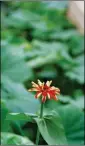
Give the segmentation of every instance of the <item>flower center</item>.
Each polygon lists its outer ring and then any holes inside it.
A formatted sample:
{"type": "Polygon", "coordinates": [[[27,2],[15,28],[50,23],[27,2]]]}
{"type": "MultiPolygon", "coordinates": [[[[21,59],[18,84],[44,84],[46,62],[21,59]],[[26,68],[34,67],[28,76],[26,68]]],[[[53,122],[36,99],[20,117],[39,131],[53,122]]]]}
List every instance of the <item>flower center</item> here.
{"type": "Polygon", "coordinates": [[[49,87],[46,85],[45,85],[42,90],[42,94],[45,96],[47,96],[48,90],[49,92],[49,87]]]}

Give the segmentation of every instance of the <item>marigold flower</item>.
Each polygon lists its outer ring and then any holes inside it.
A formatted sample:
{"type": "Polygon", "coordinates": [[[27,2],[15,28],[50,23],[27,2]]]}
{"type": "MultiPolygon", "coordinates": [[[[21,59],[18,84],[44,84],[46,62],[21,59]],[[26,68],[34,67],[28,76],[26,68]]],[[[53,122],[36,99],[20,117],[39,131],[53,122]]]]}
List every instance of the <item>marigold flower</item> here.
{"type": "Polygon", "coordinates": [[[58,100],[57,96],[55,96],[60,94],[60,89],[53,86],[52,87],[50,86],[52,82],[53,81],[47,81],[45,84],[43,81],[43,83],[39,80],[38,79],[38,84],[37,84],[33,82],[32,83],[32,87],[34,88],[27,90],[30,91],[36,91],[37,92],[35,96],[35,98],[40,98],[38,97],[42,96],[42,102],[45,102],[47,98],[48,99],[51,99],[58,100]]]}

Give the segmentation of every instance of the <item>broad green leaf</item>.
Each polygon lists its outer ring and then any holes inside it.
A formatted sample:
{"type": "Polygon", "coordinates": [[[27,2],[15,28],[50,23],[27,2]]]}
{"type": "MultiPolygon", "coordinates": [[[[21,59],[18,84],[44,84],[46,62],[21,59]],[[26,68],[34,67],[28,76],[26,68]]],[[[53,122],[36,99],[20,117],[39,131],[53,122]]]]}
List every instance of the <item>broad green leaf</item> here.
{"type": "Polygon", "coordinates": [[[4,145],[33,145],[33,144],[28,138],[17,135],[16,135],[12,133],[8,133],[2,132],[1,135],[1,144],[4,145]]]}
{"type": "Polygon", "coordinates": [[[28,113],[36,113],[39,107],[39,101],[35,99],[36,98],[32,95],[34,94],[32,94],[25,89],[23,85],[19,83],[15,83],[11,80],[5,76],[2,76],[2,81],[1,79],[2,86],[1,86],[3,90],[2,94],[2,98],[4,98],[7,108],[12,112],[28,113]]]}
{"type": "Polygon", "coordinates": [[[22,121],[24,120],[25,121],[31,121],[32,123],[33,119],[34,118],[38,116],[36,114],[22,113],[8,113],[6,117],[6,120],[15,121],[19,121],[17,120],[22,121]]]}
{"type": "Polygon", "coordinates": [[[75,97],[68,96],[64,95],[66,96],[60,95],[59,98],[59,102],[65,104],[71,104],[77,106],[75,107],[79,107],[82,111],[84,108],[84,96],[80,96],[73,98],[75,97]]]}
{"type": "Polygon", "coordinates": [[[41,134],[44,139],[47,143],[47,144],[52,145],[58,145],[58,144],[60,145],[67,144],[66,138],[65,135],[63,126],[61,122],[61,120],[58,114],[54,112],[54,113],[50,115],[44,116],[45,117],[41,119],[39,118],[35,118],[36,121],[41,134]]]}
{"type": "Polygon", "coordinates": [[[48,103],[46,107],[50,108],[49,113],[51,109],[56,110],[54,111],[59,112],[60,117],[61,117],[65,132],[65,133],[67,140],[68,144],[75,145],[73,144],[78,145],[78,144],[83,145],[84,143],[84,114],[82,110],[73,104],[63,105],[63,106],[60,104],[55,102],[52,102],[48,103]]]}
{"type": "Polygon", "coordinates": [[[71,106],[67,105],[69,106],[64,107],[66,108],[62,107],[60,108],[59,111],[63,122],[66,135],[68,143],[72,145],[72,144],[75,145],[73,144],[78,145],[78,144],[83,145],[84,143],[84,113],[78,108],[74,106],[70,105],[71,106]]]}
{"type": "Polygon", "coordinates": [[[71,100],[71,103],[75,105],[81,109],[83,110],[84,108],[84,96],[80,96],[75,100],[71,100]]]}
{"type": "Polygon", "coordinates": [[[79,107],[79,108],[84,109],[84,94],[82,90],[81,89],[79,90],[74,91],[75,103],[74,104],[79,107]]]}
{"type": "Polygon", "coordinates": [[[54,62],[55,62],[56,58],[56,54],[52,53],[51,54],[50,53],[48,57],[48,55],[44,57],[44,59],[43,61],[43,57],[38,57],[28,62],[28,66],[33,67],[31,68],[41,67],[43,65],[47,64],[49,61],[50,64],[54,62]]]}
{"type": "Polygon", "coordinates": [[[23,29],[27,27],[28,28],[32,27],[35,25],[32,23],[36,23],[35,22],[40,20],[40,19],[39,15],[35,14],[34,13],[29,11],[30,10],[24,10],[18,9],[20,10],[17,10],[11,13],[8,17],[6,21],[7,25],[10,27],[11,26],[15,28],[18,28],[23,29]]]}
{"type": "MultiPolygon", "coordinates": [[[[25,136],[24,132],[22,127],[27,123],[29,122],[34,123],[35,123],[34,118],[38,116],[37,115],[28,113],[8,113],[5,120],[9,122],[12,127],[12,129],[16,131],[18,133],[23,136],[25,136]]],[[[29,134],[30,134],[28,130],[27,130],[29,134]]]]}
{"type": "Polygon", "coordinates": [[[2,46],[1,53],[1,72],[2,74],[7,76],[11,78],[13,80],[17,82],[22,82],[26,80],[31,77],[32,77],[32,72],[31,68],[28,67],[24,59],[24,52],[20,50],[22,50],[22,48],[16,48],[16,45],[15,48],[12,46],[7,46],[10,48],[3,48],[2,46]]]}

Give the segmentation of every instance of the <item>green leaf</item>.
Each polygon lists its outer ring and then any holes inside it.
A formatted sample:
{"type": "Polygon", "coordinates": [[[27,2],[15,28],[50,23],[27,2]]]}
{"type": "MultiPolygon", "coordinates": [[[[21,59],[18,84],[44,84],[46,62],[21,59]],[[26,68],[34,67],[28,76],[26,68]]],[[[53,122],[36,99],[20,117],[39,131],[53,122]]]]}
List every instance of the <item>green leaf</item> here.
{"type": "MultiPolygon", "coordinates": [[[[27,113],[8,113],[5,120],[9,122],[10,124],[11,126],[12,124],[12,128],[20,134],[20,135],[25,136],[24,132],[22,128],[25,124],[29,122],[34,123],[35,123],[34,118],[38,115],[27,113]]],[[[30,134],[28,130],[27,130],[29,134],[30,134]]]]}
{"type": "Polygon", "coordinates": [[[8,133],[2,132],[1,135],[1,144],[4,145],[33,145],[33,144],[28,138],[16,135],[12,133],[8,133]]]}
{"type": "Polygon", "coordinates": [[[28,10],[23,9],[25,10],[23,10],[20,9],[16,10],[14,12],[10,13],[11,14],[7,17],[6,22],[9,27],[11,26],[15,28],[23,29],[27,27],[28,28],[33,27],[35,22],[38,21],[39,21],[40,18],[39,15],[36,14],[28,10]]]}
{"type": "Polygon", "coordinates": [[[84,84],[84,54],[79,55],[81,56],[76,57],[73,59],[73,63],[74,65],[68,69],[66,73],[65,72],[66,75],[66,77],[67,75],[70,79],[75,80],[79,83],[82,84],[84,84]]]}
{"type": "Polygon", "coordinates": [[[2,76],[2,80],[1,80],[3,92],[2,93],[2,98],[4,98],[7,108],[12,112],[28,113],[36,113],[39,107],[39,101],[34,98],[33,94],[32,94],[25,89],[23,85],[19,83],[15,83],[5,76],[2,76]]]}
{"type": "Polygon", "coordinates": [[[67,144],[66,137],[65,136],[64,129],[59,116],[58,114],[54,112],[55,113],[46,116],[45,115],[43,119],[37,118],[35,118],[36,121],[41,134],[44,139],[49,145],[52,145],[61,144],[59,145],[63,144],[67,144]]]}
{"type": "Polygon", "coordinates": [[[20,50],[22,50],[22,48],[17,48],[15,45],[15,47],[11,45],[12,46],[8,45],[7,44],[8,48],[4,48],[4,46],[2,47],[1,52],[1,74],[5,75],[11,78],[13,81],[20,82],[26,81],[27,79],[31,78],[33,74],[32,75],[32,71],[31,68],[28,67],[24,59],[24,52],[20,50]]]}
{"type": "Polygon", "coordinates": [[[29,121],[33,121],[33,117],[34,118],[38,115],[26,113],[8,113],[6,117],[6,120],[15,121],[19,121],[17,120],[22,121],[23,121],[23,120],[28,122],[29,121]]]}
{"type": "Polygon", "coordinates": [[[84,84],[84,65],[82,64],[75,66],[67,71],[65,74],[65,75],[71,79],[76,81],[81,84],[84,84]]]}
{"type": "Polygon", "coordinates": [[[76,89],[78,90],[74,91],[75,103],[74,104],[83,110],[85,109],[84,104],[84,94],[82,90],[80,89],[81,90],[76,89]]]}
{"type": "Polygon", "coordinates": [[[9,123],[6,119],[7,113],[8,115],[8,110],[6,106],[4,101],[1,100],[1,131],[7,131],[9,127],[9,123]]]}
{"type": "Polygon", "coordinates": [[[77,98],[77,96],[74,98],[70,96],[68,96],[64,95],[66,96],[60,95],[59,98],[60,103],[66,104],[70,104],[74,105],[82,110],[84,109],[84,96],[78,96],[77,98]]]}
{"type": "Polygon", "coordinates": [[[77,34],[77,31],[75,29],[69,30],[71,29],[63,31],[58,32],[58,31],[51,34],[50,37],[50,38],[55,40],[56,39],[64,40],[68,40],[72,37],[77,34]]]}
{"type": "Polygon", "coordinates": [[[84,36],[82,36],[79,32],[78,34],[73,36],[70,40],[69,44],[67,45],[70,45],[70,48],[72,55],[76,55],[75,56],[80,54],[84,52],[84,36]]]}
{"type": "Polygon", "coordinates": [[[75,105],[81,109],[83,110],[84,108],[84,96],[80,96],[75,100],[71,100],[71,103],[75,105]]]}
{"type": "Polygon", "coordinates": [[[29,66],[33,68],[37,67],[41,67],[42,65],[49,64],[47,65],[51,64],[50,65],[54,63],[58,63],[58,61],[59,61],[63,58],[64,61],[66,58],[66,62],[68,60],[72,60],[67,51],[68,49],[66,45],[62,43],[57,42],[56,44],[56,42],[50,43],[40,41],[34,40],[32,44],[33,44],[33,48],[34,48],[39,51],[40,51],[40,54],[35,58],[31,59],[28,63],[28,67],[29,66]],[[41,52],[42,52],[44,53],[41,54],[41,52]],[[48,53],[49,51],[50,53],[50,54],[48,53]],[[63,47],[63,52],[62,50],[63,47]]]}
{"type": "Polygon", "coordinates": [[[46,105],[47,108],[51,108],[49,109],[49,113],[51,110],[54,110],[59,113],[60,117],[61,117],[65,132],[65,133],[67,140],[68,144],[75,145],[73,144],[77,145],[80,144],[80,145],[82,144],[83,146],[84,142],[84,114],[81,109],[76,106],[75,106],[74,102],[73,104],[64,105],[64,106],[61,104],[54,102],[51,101],[51,102],[46,105]]]}
{"type": "Polygon", "coordinates": [[[77,144],[83,145],[84,143],[84,113],[78,108],[74,106],[70,105],[71,106],[67,105],[66,107],[61,107],[59,110],[64,126],[65,131],[68,143],[71,144],[79,145],[77,144]]]}

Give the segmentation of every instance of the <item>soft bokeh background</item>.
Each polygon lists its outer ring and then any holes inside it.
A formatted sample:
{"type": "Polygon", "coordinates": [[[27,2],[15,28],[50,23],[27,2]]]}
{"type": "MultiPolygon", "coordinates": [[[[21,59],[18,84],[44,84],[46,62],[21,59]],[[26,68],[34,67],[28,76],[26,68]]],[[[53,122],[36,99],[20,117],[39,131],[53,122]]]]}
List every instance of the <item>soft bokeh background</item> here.
{"type": "MultiPolygon", "coordinates": [[[[69,107],[65,108],[66,115],[63,120],[64,120],[68,142],[72,144],[83,144],[84,141],[83,136],[83,120],[80,121],[80,119],[83,119],[84,101],[84,95],[83,91],[84,83],[84,36],[79,33],[75,25],[67,18],[68,10],[68,1],[64,1],[60,2],[59,1],[39,2],[22,2],[18,1],[14,2],[11,1],[7,2],[2,2],[1,21],[1,82],[2,106],[2,132],[10,132],[15,133],[21,135],[19,130],[24,129],[22,130],[25,134],[25,136],[30,137],[31,140],[34,140],[35,138],[33,134],[33,128],[30,128],[30,134],[28,133],[26,125],[26,120],[19,125],[19,117],[17,122],[13,121],[12,126],[7,126],[6,115],[10,110],[10,112],[35,113],[38,109],[39,105],[38,101],[34,100],[33,94],[27,92],[27,89],[31,87],[31,81],[37,82],[37,79],[40,79],[42,81],[52,80],[54,86],[59,87],[61,91],[61,95],[59,97],[60,101],[59,105],[62,107],[66,105],[69,107]],[[69,119],[72,113],[74,119],[69,119]],[[25,128],[20,128],[25,124],[25,128]],[[70,136],[70,135],[74,133],[74,136],[70,136]],[[72,124],[75,126],[71,128],[72,124]],[[67,126],[68,119],[69,122],[67,126]]],[[[52,102],[47,102],[46,106],[53,107],[56,109],[56,105],[52,102]]],[[[4,138],[7,137],[3,135],[3,139],[2,143],[7,143],[7,139],[4,138]]],[[[45,145],[45,143],[41,138],[41,143],[45,145]]],[[[63,116],[63,110],[59,113],[63,116]]]]}

